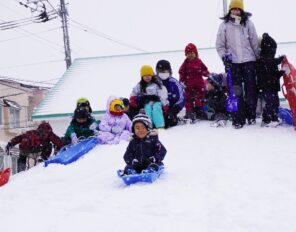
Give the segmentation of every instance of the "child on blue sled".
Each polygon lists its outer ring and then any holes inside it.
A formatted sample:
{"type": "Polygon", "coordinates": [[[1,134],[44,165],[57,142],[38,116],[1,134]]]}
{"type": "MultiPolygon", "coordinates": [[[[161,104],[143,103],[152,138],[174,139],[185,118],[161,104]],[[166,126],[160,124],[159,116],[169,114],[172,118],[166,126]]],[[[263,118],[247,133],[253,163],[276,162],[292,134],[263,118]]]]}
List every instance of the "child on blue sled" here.
{"type": "Polygon", "coordinates": [[[132,125],[132,130],[134,134],[131,140],[123,157],[127,165],[124,170],[123,175],[128,175],[140,173],[145,172],[149,172],[158,171],[160,165],[164,165],[162,162],[167,152],[165,148],[158,138],[157,130],[152,130],[151,120],[147,115],[140,113],[133,118],[132,125]]]}

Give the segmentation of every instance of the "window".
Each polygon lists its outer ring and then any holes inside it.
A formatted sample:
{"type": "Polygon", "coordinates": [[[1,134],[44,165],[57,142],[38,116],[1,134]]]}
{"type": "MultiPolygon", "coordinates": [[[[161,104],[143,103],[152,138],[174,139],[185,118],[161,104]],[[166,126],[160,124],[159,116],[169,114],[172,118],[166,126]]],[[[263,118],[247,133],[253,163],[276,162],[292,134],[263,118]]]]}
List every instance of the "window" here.
{"type": "Polygon", "coordinates": [[[20,112],[21,108],[16,102],[8,100],[4,100],[4,101],[9,108],[9,127],[12,128],[16,128],[20,127],[20,112]]]}

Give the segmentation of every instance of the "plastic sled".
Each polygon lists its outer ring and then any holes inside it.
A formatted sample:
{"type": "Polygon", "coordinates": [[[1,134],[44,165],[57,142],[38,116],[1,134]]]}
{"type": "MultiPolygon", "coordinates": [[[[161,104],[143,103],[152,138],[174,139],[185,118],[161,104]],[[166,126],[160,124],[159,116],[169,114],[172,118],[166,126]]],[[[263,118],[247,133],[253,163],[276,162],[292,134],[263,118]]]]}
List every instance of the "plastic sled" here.
{"type": "Polygon", "coordinates": [[[50,163],[54,163],[66,165],[71,163],[75,161],[91,150],[99,143],[97,138],[93,137],[87,139],[80,142],[79,143],[69,147],[65,147],[61,149],[55,157],[44,162],[44,166],[47,167],[50,163]]]}
{"type": "Polygon", "coordinates": [[[126,185],[129,185],[134,184],[139,182],[143,182],[152,183],[157,179],[158,179],[161,174],[162,174],[164,170],[164,166],[162,164],[160,167],[159,165],[159,170],[154,172],[142,173],[138,174],[126,175],[121,175],[123,174],[123,170],[119,170],[117,171],[117,175],[121,178],[126,185]]]}
{"type": "Polygon", "coordinates": [[[4,171],[0,172],[0,186],[3,186],[4,185],[9,181],[11,170],[10,168],[6,168],[4,171]]]}

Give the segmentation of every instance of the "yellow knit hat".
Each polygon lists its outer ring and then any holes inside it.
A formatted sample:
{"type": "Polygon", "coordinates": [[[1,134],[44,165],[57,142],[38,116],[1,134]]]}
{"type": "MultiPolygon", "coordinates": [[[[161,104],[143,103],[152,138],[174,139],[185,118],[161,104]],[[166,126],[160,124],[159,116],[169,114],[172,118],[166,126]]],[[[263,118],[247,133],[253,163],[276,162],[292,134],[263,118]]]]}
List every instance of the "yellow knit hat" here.
{"type": "Polygon", "coordinates": [[[237,8],[243,10],[244,10],[244,5],[243,0],[231,0],[229,7],[229,11],[230,10],[234,8],[237,8]]]}
{"type": "Polygon", "coordinates": [[[140,72],[141,76],[141,77],[149,75],[152,76],[156,75],[155,74],[152,67],[148,65],[143,65],[141,68],[140,72]]]}

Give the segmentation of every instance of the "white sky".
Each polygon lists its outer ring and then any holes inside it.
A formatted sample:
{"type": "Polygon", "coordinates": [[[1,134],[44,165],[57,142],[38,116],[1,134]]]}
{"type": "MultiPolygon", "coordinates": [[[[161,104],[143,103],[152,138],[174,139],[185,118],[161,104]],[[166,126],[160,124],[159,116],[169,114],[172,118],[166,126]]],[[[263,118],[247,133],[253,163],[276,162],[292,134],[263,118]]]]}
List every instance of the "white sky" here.
{"type": "Polygon", "coordinates": [[[127,142],[122,142],[118,145],[99,145],[78,161],[68,166],[51,164],[46,169],[40,165],[26,172],[20,173],[12,177],[8,184],[0,188],[0,207],[1,231],[6,232],[80,232],[84,231],[125,232],[135,231],[146,232],[249,232],[296,232],[296,216],[296,189],[295,178],[296,174],[295,135],[294,127],[261,128],[258,123],[254,126],[246,126],[238,131],[229,126],[225,128],[211,128],[207,120],[193,125],[180,126],[160,132],[160,140],[168,151],[164,161],[166,170],[154,184],[140,184],[125,186],[116,174],[116,170],[124,167],[123,155],[127,146],[127,142]]]}
{"type": "MultiPolygon", "coordinates": [[[[222,6],[223,0],[199,1],[193,0],[174,1],[166,0],[152,0],[148,1],[138,0],[127,0],[123,1],[107,0],[72,0],[68,6],[70,20],[70,40],[72,52],[72,59],[84,57],[120,54],[135,53],[145,51],[155,51],[178,50],[183,49],[188,42],[194,42],[199,47],[213,47],[218,26],[222,20],[217,19],[222,15],[222,6]],[[138,50],[126,47],[100,36],[105,35],[113,40],[120,41],[140,49],[138,50]],[[95,30],[83,31],[76,21],[95,30]]],[[[60,21],[56,19],[46,23],[23,27],[21,29],[0,31],[0,75],[29,80],[41,81],[58,78],[65,72],[64,52],[60,21]],[[37,65],[23,66],[23,64],[44,63],[37,65]],[[28,37],[28,33],[38,33],[37,37],[32,35],[28,37]]],[[[296,20],[296,15],[294,11],[296,3],[292,0],[273,1],[267,0],[245,0],[245,10],[253,13],[253,20],[260,36],[263,32],[268,32],[279,42],[296,41],[296,32],[292,26],[296,20]]],[[[30,17],[30,10],[18,4],[18,0],[0,0],[0,22],[30,17]]],[[[49,0],[56,9],[60,0],[49,0]]]]}

